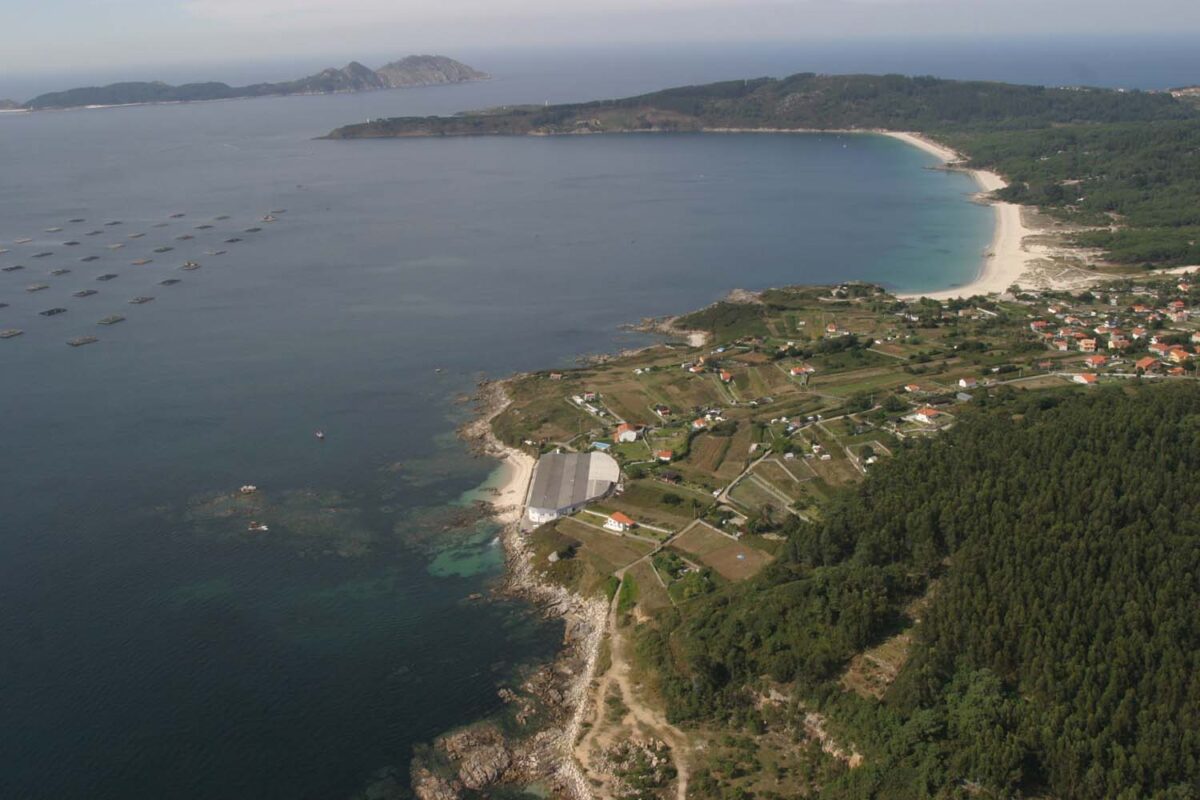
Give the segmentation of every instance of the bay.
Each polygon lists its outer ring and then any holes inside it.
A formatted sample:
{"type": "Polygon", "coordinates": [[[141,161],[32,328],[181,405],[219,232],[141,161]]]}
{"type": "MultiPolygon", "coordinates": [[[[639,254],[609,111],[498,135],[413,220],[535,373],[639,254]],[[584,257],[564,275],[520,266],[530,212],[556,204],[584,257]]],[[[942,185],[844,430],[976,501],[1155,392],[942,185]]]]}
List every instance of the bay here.
{"type": "Polygon", "coordinates": [[[350,798],[384,767],[405,771],[414,744],[500,708],[496,690],[553,653],[562,631],[521,604],[472,602],[501,572],[494,530],[463,505],[495,465],[471,457],[452,434],[470,413],[461,400],[482,376],[572,364],[576,355],[644,344],[620,324],[711,303],[732,288],[863,279],[911,290],[940,288],[972,276],[991,233],[991,211],[967,201],[975,188],[967,177],[933,170],[930,156],[886,137],[825,135],[630,136],[342,142],[315,139],[338,124],[371,115],[445,112],[535,97],[563,80],[549,73],[433,90],[15,115],[0,120],[0,266],[25,266],[0,277],[0,327],[24,330],[0,348],[0,681],[2,797],[350,798]],[[73,349],[66,340],[86,334],[100,341],[73,349]],[[111,327],[95,323],[113,313],[127,318],[111,327]],[[269,524],[266,534],[247,531],[250,520],[269,524]]]}

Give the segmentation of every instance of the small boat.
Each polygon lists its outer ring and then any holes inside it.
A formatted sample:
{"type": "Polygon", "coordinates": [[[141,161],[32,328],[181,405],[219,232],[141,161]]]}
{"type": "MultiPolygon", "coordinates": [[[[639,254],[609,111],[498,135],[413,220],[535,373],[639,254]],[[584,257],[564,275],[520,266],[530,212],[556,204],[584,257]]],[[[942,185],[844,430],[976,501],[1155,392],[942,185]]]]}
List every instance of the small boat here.
{"type": "Polygon", "coordinates": [[[277,221],[277,217],[272,214],[267,214],[260,219],[260,221],[268,223],[272,222],[277,221]]]}
{"type": "Polygon", "coordinates": [[[98,324],[107,325],[105,326],[116,324],[125,320],[125,317],[121,315],[110,315],[98,321],[98,324]]]}
{"type": "Polygon", "coordinates": [[[100,235],[104,232],[100,230],[92,230],[94,231],[90,231],[85,234],[87,236],[93,236],[100,235]]]}
{"type": "Polygon", "coordinates": [[[136,266],[140,266],[152,263],[153,259],[145,258],[142,258],[131,261],[130,264],[136,266]]]}
{"type": "Polygon", "coordinates": [[[118,274],[111,273],[107,273],[99,276],[95,279],[98,281],[108,281],[117,278],[118,274]]]}
{"type": "Polygon", "coordinates": [[[43,230],[48,233],[53,233],[60,232],[64,229],[61,227],[52,227],[43,230]]]}
{"type": "Polygon", "coordinates": [[[435,372],[436,374],[440,374],[443,372],[443,368],[437,367],[439,368],[435,368],[435,372]]]}
{"type": "Polygon", "coordinates": [[[244,232],[249,233],[256,233],[261,231],[263,229],[260,227],[251,227],[244,230],[244,232]]]}
{"type": "Polygon", "coordinates": [[[243,240],[240,238],[235,237],[225,240],[225,243],[235,243],[240,242],[243,240]]]}
{"type": "Polygon", "coordinates": [[[76,246],[80,244],[80,242],[78,241],[72,240],[63,243],[63,246],[76,246]]]}
{"type": "Polygon", "coordinates": [[[67,312],[67,309],[63,308],[51,308],[38,313],[41,315],[48,317],[55,316],[67,312]]]}
{"type": "Polygon", "coordinates": [[[194,236],[190,234],[185,234],[175,237],[175,241],[185,241],[189,240],[194,239],[194,236]]]}
{"type": "Polygon", "coordinates": [[[40,283],[36,284],[33,284],[25,288],[27,292],[34,292],[43,290],[49,288],[49,284],[40,283]]]}
{"type": "Polygon", "coordinates": [[[153,296],[138,296],[128,301],[132,304],[145,304],[151,302],[155,299],[153,296]]]}
{"type": "Polygon", "coordinates": [[[4,254],[10,251],[6,248],[0,247],[0,254],[4,254]]]}
{"type": "Polygon", "coordinates": [[[62,268],[51,270],[50,275],[55,277],[68,274],[72,271],[70,269],[62,268]]]}
{"type": "Polygon", "coordinates": [[[248,532],[267,532],[269,529],[268,525],[255,521],[250,521],[248,528],[248,532]]]}
{"type": "Polygon", "coordinates": [[[269,212],[272,214],[281,214],[286,213],[287,209],[276,209],[269,212]]]}
{"type": "Polygon", "coordinates": [[[68,340],[68,344],[73,347],[78,347],[97,342],[99,338],[92,336],[81,336],[68,340]]]}
{"type": "Polygon", "coordinates": [[[7,339],[22,335],[23,331],[19,329],[12,328],[8,329],[0,330],[0,339],[7,339]]]}
{"type": "Polygon", "coordinates": [[[170,278],[159,282],[159,285],[166,286],[171,286],[180,283],[181,279],[170,278]]]}
{"type": "Polygon", "coordinates": [[[324,440],[325,438],[325,432],[319,430],[314,433],[315,437],[319,440],[324,440]]]}
{"type": "Polygon", "coordinates": [[[123,225],[122,221],[118,220],[115,220],[104,223],[105,226],[109,227],[123,225]]]}
{"type": "Polygon", "coordinates": [[[210,250],[205,252],[205,254],[211,256],[218,256],[226,254],[228,252],[225,250],[218,250],[214,251],[210,250]]]}
{"type": "Polygon", "coordinates": [[[6,267],[0,268],[0,271],[7,272],[12,272],[19,271],[24,269],[24,265],[11,265],[6,267]]]}
{"type": "Polygon", "coordinates": [[[153,252],[161,254],[162,253],[169,252],[175,248],[168,246],[164,246],[155,248],[153,252]]]}
{"type": "Polygon", "coordinates": [[[14,243],[19,244],[24,244],[31,243],[33,240],[30,238],[19,238],[14,240],[14,243]]]}
{"type": "Polygon", "coordinates": [[[169,218],[174,219],[176,219],[181,218],[185,216],[185,214],[181,212],[177,212],[170,215],[169,218]]]}
{"type": "Polygon", "coordinates": [[[240,487],[239,492],[244,495],[254,494],[258,491],[258,487],[255,485],[248,484],[240,487]]]}
{"type": "Polygon", "coordinates": [[[188,260],[182,265],[181,269],[189,271],[195,270],[201,267],[201,264],[197,262],[188,260]]]}
{"type": "Polygon", "coordinates": [[[195,226],[195,230],[208,230],[214,227],[210,224],[203,224],[195,226]]]}
{"type": "Polygon", "coordinates": [[[169,223],[165,222],[161,222],[153,225],[152,227],[157,228],[161,228],[168,227],[169,223]]]}
{"type": "Polygon", "coordinates": [[[38,258],[42,258],[47,257],[53,255],[53,251],[44,251],[35,254],[31,257],[38,258]]]}
{"type": "Polygon", "coordinates": [[[73,293],[73,296],[77,298],[82,298],[98,294],[98,291],[93,289],[85,289],[73,293]]]}
{"type": "Polygon", "coordinates": [[[68,220],[69,223],[76,224],[81,223],[87,221],[83,218],[76,218],[68,220]]]}
{"type": "Polygon", "coordinates": [[[215,220],[220,221],[222,221],[230,219],[230,215],[221,215],[216,217],[215,216],[215,220]]]}
{"type": "Polygon", "coordinates": [[[126,238],[133,239],[139,239],[144,237],[145,233],[140,232],[131,234],[126,238]]]}
{"type": "Polygon", "coordinates": [[[80,258],[80,262],[90,262],[94,261],[99,260],[100,257],[96,255],[91,255],[80,258]]]}

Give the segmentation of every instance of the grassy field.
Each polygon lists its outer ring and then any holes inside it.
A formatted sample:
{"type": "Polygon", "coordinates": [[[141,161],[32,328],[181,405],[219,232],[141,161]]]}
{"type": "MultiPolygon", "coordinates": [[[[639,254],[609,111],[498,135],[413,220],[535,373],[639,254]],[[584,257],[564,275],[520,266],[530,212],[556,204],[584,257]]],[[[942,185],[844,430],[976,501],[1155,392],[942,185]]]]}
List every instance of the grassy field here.
{"type": "Polygon", "coordinates": [[[771,557],[761,550],[731,539],[702,525],[696,525],[674,541],[671,547],[680,551],[685,557],[695,559],[712,568],[725,579],[736,581],[753,576],[771,561],[771,557]]]}

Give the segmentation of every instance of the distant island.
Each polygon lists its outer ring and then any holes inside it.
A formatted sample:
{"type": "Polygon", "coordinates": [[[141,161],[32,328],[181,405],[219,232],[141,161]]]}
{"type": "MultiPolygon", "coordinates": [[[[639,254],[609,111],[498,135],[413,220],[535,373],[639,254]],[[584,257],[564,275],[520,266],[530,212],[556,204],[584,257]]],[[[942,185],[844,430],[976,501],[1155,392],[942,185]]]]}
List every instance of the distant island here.
{"type": "MultiPolygon", "coordinates": [[[[448,57],[437,55],[412,55],[373,70],[358,62],[352,62],[341,68],[327,68],[313,75],[290,81],[234,87],[220,82],[191,83],[175,86],[160,82],[122,82],[99,87],[83,87],[39,95],[22,105],[14,103],[8,108],[34,110],[61,109],[91,106],[111,106],[152,103],[183,102],[303,94],[323,94],[430,86],[489,79],[490,75],[448,57]]],[[[0,101],[0,108],[5,108],[10,101],[0,101]]]]}
{"type": "Polygon", "coordinates": [[[0,99],[0,111],[11,110],[17,110],[23,107],[20,104],[14,101],[6,99],[0,99]]]}

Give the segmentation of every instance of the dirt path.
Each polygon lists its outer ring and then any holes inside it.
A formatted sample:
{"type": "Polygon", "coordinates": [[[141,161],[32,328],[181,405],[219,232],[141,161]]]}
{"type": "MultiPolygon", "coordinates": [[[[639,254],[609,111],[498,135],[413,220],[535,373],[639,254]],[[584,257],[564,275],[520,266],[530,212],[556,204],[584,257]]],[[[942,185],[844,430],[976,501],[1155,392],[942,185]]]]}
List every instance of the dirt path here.
{"type": "MultiPolygon", "coordinates": [[[[602,751],[616,743],[622,731],[639,728],[667,743],[670,748],[677,774],[675,795],[678,800],[685,800],[689,779],[687,752],[688,744],[685,735],[668,722],[661,710],[644,700],[631,675],[630,643],[626,630],[617,624],[619,591],[610,604],[606,622],[611,654],[611,666],[600,678],[588,702],[591,707],[593,725],[580,739],[575,748],[575,755],[587,775],[598,775],[593,751],[602,751]],[[606,720],[606,699],[614,686],[619,691],[625,708],[624,716],[618,723],[611,723],[606,720]]],[[[615,573],[621,580],[631,564],[615,573]]]]}

